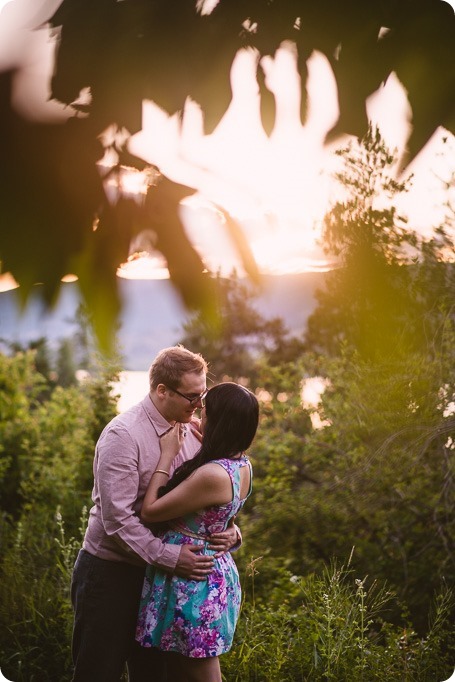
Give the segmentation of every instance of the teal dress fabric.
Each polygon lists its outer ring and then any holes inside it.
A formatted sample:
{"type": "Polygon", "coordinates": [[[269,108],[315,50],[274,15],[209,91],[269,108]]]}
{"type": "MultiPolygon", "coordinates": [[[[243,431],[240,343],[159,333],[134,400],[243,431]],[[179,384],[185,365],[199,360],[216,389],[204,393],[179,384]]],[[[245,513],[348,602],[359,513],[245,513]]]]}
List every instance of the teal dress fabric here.
{"type": "MultiPolygon", "coordinates": [[[[237,568],[230,551],[215,560],[214,569],[205,581],[186,580],[151,566],[147,567],[143,588],[136,633],[136,639],[142,646],[159,648],[166,651],[177,652],[188,657],[201,658],[217,656],[228,651],[231,647],[240,609],[241,589],[237,568]]],[[[240,499],[240,467],[250,466],[248,458],[243,455],[238,459],[220,459],[214,461],[227,471],[231,479],[233,491],[233,500],[225,505],[211,507],[187,515],[169,523],[169,527],[162,536],[163,542],[173,544],[199,544],[204,554],[211,555],[215,553],[207,547],[209,534],[225,530],[230,519],[238,513],[247,498],[240,499]]]]}

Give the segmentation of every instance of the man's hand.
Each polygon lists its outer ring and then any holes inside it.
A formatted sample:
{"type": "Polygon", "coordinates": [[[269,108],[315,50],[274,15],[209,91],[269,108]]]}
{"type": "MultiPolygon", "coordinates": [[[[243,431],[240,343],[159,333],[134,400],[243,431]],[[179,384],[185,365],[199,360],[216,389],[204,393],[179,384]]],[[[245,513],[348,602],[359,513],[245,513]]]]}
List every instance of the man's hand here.
{"type": "Polygon", "coordinates": [[[239,537],[237,531],[237,527],[233,524],[229,525],[225,531],[210,535],[210,540],[208,548],[216,552],[215,558],[218,558],[228,551],[239,543],[239,537]]]}
{"type": "Polygon", "coordinates": [[[201,545],[193,545],[187,544],[181,546],[180,554],[176,566],[174,570],[174,574],[185,579],[203,581],[210,574],[213,569],[214,561],[213,556],[201,555],[196,554],[201,550],[201,545]]]}

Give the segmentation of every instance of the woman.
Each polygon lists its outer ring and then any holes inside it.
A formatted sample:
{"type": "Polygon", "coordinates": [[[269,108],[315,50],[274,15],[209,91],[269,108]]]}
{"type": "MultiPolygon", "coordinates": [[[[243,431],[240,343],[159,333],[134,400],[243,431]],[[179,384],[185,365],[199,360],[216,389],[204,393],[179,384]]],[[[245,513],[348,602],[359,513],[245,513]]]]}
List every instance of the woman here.
{"type": "Polygon", "coordinates": [[[240,608],[241,592],[237,569],[230,553],[219,555],[207,549],[207,538],[211,533],[222,531],[241,508],[251,491],[252,479],[251,466],[245,452],[251,444],[257,429],[259,412],[257,399],[250,391],[238,384],[227,382],[215,386],[208,392],[201,415],[202,443],[196,456],[179,467],[164,486],[172,462],[180,448],[185,433],[179,423],[161,439],[161,456],[146,493],[141,512],[142,519],[147,523],[167,522],[163,542],[177,544],[198,544],[204,554],[214,554],[215,562],[214,570],[205,581],[190,581],[171,575],[151,566],[147,568],[139,614],[136,638],[143,646],[153,646],[174,653],[170,660],[169,679],[190,682],[222,682],[218,656],[230,649],[240,608]]]}

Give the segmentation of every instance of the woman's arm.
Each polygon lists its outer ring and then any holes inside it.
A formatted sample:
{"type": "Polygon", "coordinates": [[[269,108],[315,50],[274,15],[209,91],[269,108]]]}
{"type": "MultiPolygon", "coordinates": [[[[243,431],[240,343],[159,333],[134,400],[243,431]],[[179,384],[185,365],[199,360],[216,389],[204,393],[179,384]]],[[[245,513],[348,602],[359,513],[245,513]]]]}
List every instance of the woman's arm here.
{"type": "Polygon", "coordinates": [[[159,488],[166,484],[170,474],[170,468],[174,459],[181,448],[184,436],[184,429],[182,424],[176,423],[168,432],[161,437],[160,442],[161,455],[156,468],[151,477],[143,502],[141,509],[141,519],[148,524],[153,520],[144,514],[145,510],[149,508],[158,498],[158,492],[159,488]]]}
{"type": "Polygon", "coordinates": [[[198,511],[206,507],[228,503],[232,498],[232,485],[228,474],[223,468],[216,464],[209,463],[196,470],[185,480],[158,500],[157,495],[158,488],[163,484],[164,475],[160,473],[152,475],[151,482],[145,496],[141,511],[141,517],[144,522],[148,523],[165,521],[182,516],[188,513],[198,511]]]}
{"type": "Polygon", "coordinates": [[[180,449],[183,436],[180,425],[176,425],[173,429],[163,436],[161,440],[161,456],[156,469],[152,476],[146,492],[141,510],[141,519],[147,523],[166,521],[209,506],[228,503],[232,498],[232,486],[229,475],[223,468],[216,464],[209,463],[196,470],[185,480],[175,488],[162,497],[158,499],[158,489],[167,482],[167,474],[174,458],[180,449]]]}

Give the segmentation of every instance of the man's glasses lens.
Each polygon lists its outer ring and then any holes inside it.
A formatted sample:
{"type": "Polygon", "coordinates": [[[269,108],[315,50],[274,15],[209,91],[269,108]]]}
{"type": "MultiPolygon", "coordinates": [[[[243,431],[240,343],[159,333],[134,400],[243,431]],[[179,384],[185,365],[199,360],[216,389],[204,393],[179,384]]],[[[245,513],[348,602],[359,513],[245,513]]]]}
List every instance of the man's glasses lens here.
{"type": "Polygon", "coordinates": [[[202,393],[199,395],[194,397],[188,396],[182,393],[176,389],[171,387],[169,387],[169,388],[180,396],[184,398],[189,401],[190,405],[194,405],[198,403],[200,401],[203,408],[205,405],[205,399],[208,392],[208,388],[202,393]]]}
{"type": "Polygon", "coordinates": [[[191,401],[192,404],[194,404],[200,401],[202,407],[205,407],[205,403],[206,397],[208,391],[206,390],[196,398],[191,401]]]}

